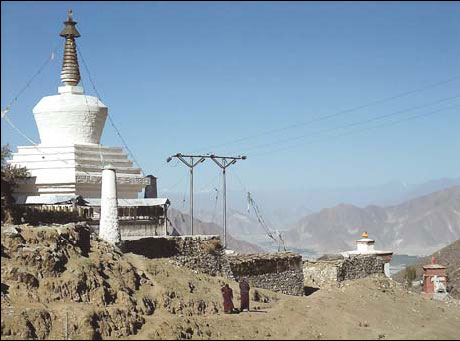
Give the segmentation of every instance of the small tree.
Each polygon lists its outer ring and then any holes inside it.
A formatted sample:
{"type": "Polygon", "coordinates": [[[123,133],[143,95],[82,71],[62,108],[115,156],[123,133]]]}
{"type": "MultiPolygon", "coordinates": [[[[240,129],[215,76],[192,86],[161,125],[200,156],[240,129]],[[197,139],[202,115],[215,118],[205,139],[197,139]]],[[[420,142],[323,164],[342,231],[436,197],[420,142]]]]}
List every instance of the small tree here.
{"type": "Polygon", "coordinates": [[[19,179],[23,179],[29,176],[28,170],[24,167],[17,167],[6,162],[11,156],[11,151],[9,145],[6,145],[1,147],[1,218],[2,222],[10,222],[12,219],[11,210],[14,203],[15,202],[12,193],[19,179]]]}
{"type": "Polygon", "coordinates": [[[416,270],[415,266],[407,266],[405,269],[405,274],[404,276],[407,287],[411,288],[412,287],[412,283],[416,278],[416,270]]]}

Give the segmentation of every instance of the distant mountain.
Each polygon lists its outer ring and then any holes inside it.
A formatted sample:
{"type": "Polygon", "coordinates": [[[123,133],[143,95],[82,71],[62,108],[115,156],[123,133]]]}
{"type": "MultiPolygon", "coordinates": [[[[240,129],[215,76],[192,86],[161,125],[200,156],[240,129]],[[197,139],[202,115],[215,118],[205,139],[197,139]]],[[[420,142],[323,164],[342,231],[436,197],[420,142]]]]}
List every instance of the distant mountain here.
{"type": "Polygon", "coordinates": [[[452,179],[448,178],[443,178],[441,179],[433,180],[419,184],[405,185],[406,190],[401,192],[400,196],[395,196],[392,198],[387,198],[386,200],[382,200],[381,205],[394,205],[402,203],[406,201],[438,191],[451,187],[460,186],[460,178],[456,178],[452,179]]]}
{"type": "Polygon", "coordinates": [[[394,206],[384,207],[373,205],[362,208],[349,204],[341,204],[335,207],[324,209],[319,212],[306,216],[297,223],[285,235],[286,242],[290,246],[315,250],[320,253],[327,253],[355,249],[354,241],[358,239],[363,230],[369,232],[371,238],[376,239],[376,248],[391,250],[399,254],[426,255],[460,238],[460,186],[456,186],[419,197],[394,206]]]}
{"type": "MultiPolygon", "coordinates": [[[[175,209],[168,209],[168,217],[176,231],[181,235],[189,234],[190,228],[190,216],[179,211],[175,209]]],[[[233,238],[231,234],[227,233],[227,240],[228,248],[236,251],[239,253],[254,253],[263,252],[263,249],[251,243],[233,238]]],[[[222,227],[214,223],[206,222],[196,219],[194,219],[194,234],[207,234],[222,235],[222,227]]]]}
{"type": "MultiPolygon", "coordinates": [[[[459,299],[460,299],[460,240],[456,240],[456,241],[444,248],[428,256],[417,261],[414,265],[416,269],[417,280],[421,280],[423,275],[423,265],[431,264],[432,257],[436,258],[436,263],[443,265],[447,267],[448,285],[451,295],[459,299]]],[[[404,282],[405,270],[402,270],[391,277],[400,282],[404,282]]]]}
{"type": "MultiPolygon", "coordinates": [[[[246,211],[243,212],[232,209],[227,209],[227,225],[229,229],[229,233],[235,236],[244,236],[254,234],[261,233],[258,221],[253,217],[246,211]]],[[[198,210],[195,214],[203,221],[210,222],[214,223],[218,225],[222,225],[222,213],[220,208],[217,212],[215,210],[214,212],[203,210],[198,210]]]]}
{"type": "MultiPolygon", "coordinates": [[[[409,200],[443,189],[455,186],[460,186],[460,177],[456,178],[444,178],[417,184],[410,184],[400,181],[392,181],[384,184],[373,186],[325,187],[307,189],[265,190],[258,190],[251,193],[266,219],[274,229],[280,229],[285,225],[294,223],[305,216],[323,209],[345,203],[361,207],[371,205],[384,206],[397,205],[409,200]]],[[[195,193],[195,206],[200,208],[197,215],[205,212],[206,220],[221,224],[221,194],[214,189],[211,191],[195,193]],[[215,201],[217,193],[218,202],[215,201]]],[[[257,222],[253,213],[247,213],[247,192],[230,190],[227,193],[227,203],[228,211],[232,210],[252,219],[252,223],[257,222]]],[[[184,194],[164,192],[160,194],[171,199],[172,207],[182,210],[188,210],[188,198],[184,201],[184,194]]],[[[250,226],[240,221],[237,225],[245,225],[244,229],[258,233],[259,227],[255,225],[250,226]]]]}

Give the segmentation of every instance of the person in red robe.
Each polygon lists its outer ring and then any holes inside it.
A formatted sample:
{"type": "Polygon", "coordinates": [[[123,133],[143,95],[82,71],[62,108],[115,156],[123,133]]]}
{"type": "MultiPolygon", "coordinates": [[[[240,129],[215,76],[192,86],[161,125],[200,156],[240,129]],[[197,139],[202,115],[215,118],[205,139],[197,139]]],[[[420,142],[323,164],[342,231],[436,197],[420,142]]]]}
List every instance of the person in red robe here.
{"type": "Polygon", "coordinates": [[[246,278],[242,278],[239,282],[240,293],[241,301],[241,307],[240,311],[244,311],[245,309],[249,312],[250,311],[249,304],[250,300],[249,298],[250,286],[248,281],[246,278]]]}
{"type": "Polygon", "coordinates": [[[229,313],[233,313],[234,309],[233,300],[232,302],[233,296],[233,292],[231,288],[230,288],[228,284],[225,284],[221,289],[224,301],[224,312],[228,314],[229,313]]]}

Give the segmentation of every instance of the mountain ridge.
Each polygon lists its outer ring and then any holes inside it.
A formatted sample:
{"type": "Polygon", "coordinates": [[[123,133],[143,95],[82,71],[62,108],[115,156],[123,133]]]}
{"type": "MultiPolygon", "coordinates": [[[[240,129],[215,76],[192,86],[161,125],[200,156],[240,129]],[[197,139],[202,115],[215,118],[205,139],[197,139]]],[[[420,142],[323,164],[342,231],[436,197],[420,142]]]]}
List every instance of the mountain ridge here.
{"type": "Polygon", "coordinates": [[[372,239],[376,239],[376,248],[383,248],[392,250],[396,253],[418,255],[424,255],[437,250],[460,237],[460,186],[454,186],[449,188],[415,198],[398,205],[383,207],[375,205],[368,205],[363,208],[350,204],[343,203],[331,208],[326,208],[302,218],[286,233],[286,242],[291,246],[306,248],[325,253],[342,251],[355,248],[354,241],[359,238],[361,232],[368,231],[372,239]]]}

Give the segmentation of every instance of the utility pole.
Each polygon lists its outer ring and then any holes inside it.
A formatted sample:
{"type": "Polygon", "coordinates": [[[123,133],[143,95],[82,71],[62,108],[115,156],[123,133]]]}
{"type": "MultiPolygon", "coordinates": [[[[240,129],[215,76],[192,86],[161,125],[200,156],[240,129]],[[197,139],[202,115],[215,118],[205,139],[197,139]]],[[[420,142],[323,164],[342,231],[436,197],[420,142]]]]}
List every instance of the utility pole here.
{"type": "Polygon", "coordinates": [[[227,215],[226,208],[226,168],[234,164],[239,160],[246,160],[247,156],[241,156],[233,157],[221,156],[211,155],[207,157],[209,157],[222,169],[223,179],[223,234],[224,250],[227,246],[227,218],[226,213],[227,215]]]}
{"type": "Polygon", "coordinates": [[[193,223],[194,216],[193,211],[193,171],[194,167],[200,163],[204,162],[206,158],[206,156],[200,155],[184,155],[180,153],[176,153],[178,154],[172,155],[173,156],[167,158],[167,162],[169,163],[172,159],[172,158],[176,158],[183,162],[184,164],[190,168],[190,223],[191,235],[193,235],[194,234],[193,223]],[[189,161],[188,161],[184,158],[189,158],[189,161]],[[194,161],[194,159],[197,159],[198,157],[198,161],[194,161]]]}

